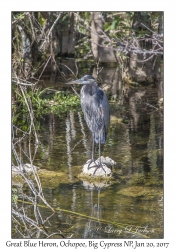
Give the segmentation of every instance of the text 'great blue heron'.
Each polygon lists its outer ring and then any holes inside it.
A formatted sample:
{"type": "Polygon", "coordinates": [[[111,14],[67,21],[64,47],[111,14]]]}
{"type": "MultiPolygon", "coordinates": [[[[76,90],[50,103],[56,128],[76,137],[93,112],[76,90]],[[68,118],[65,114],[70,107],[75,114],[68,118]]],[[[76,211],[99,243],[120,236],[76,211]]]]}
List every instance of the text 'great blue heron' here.
{"type": "Polygon", "coordinates": [[[102,165],[100,157],[101,152],[100,151],[100,145],[105,143],[107,136],[108,129],[110,122],[110,109],[108,100],[106,95],[104,91],[99,87],[98,86],[96,81],[95,78],[90,75],[85,75],[80,79],[69,82],[66,84],[82,84],[84,85],[81,89],[80,93],[81,105],[85,120],[87,124],[87,125],[92,133],[92,154],[91,161],[89,162],[88,169],[94,167],[96,167],[94,174],[99,167],[103,168],[104,172],[106,172],[105,171],[102,165]],[[97,165],[95,162],[94,157],[94,140],[99,146],[99,162],[97,165]],[[94,163],[95,163],[95,165],[93,164],[91,167],[91,163],[94,163]]]}

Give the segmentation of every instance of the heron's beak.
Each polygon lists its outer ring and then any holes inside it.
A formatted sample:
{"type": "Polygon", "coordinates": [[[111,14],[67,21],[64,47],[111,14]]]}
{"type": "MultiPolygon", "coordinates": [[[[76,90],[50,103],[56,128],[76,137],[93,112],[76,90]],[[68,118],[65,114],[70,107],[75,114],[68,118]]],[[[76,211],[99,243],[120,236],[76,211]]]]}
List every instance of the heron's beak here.
{"type": "Polygon", "coordinates": [[[65,84],[83,84],[83,83],[79,78],[78,80],[74,80],[67,83],[65,84]]]}

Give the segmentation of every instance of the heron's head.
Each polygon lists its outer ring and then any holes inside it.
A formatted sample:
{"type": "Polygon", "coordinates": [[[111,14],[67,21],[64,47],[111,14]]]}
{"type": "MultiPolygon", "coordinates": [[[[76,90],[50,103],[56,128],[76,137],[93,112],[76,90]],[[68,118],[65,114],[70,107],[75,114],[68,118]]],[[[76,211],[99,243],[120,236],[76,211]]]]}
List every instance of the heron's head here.
{"type": "Polygon", "coordinates": [[[67,84],[88,84],[96,82],[95,78],[90,75],[86,75],[82,77],[82,78],[68,82],[67,84]]]}

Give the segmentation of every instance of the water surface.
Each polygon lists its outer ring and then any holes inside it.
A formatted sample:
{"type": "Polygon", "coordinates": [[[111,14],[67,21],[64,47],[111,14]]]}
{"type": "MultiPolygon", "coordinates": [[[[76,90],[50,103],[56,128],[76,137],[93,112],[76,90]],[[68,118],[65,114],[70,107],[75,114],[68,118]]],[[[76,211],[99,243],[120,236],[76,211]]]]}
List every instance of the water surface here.
{"type": "MultiPolygon", "coordinates": [[[[34,164],[42,170],[54,171],[63,175],[62,180],[50,178],[43,183],[43,191],[46,199],[53,208],[58,209],[54,214],[48,209],[41,209],[42,217],[45,218],[50,217],[48,221],[45,225],[49,234],[60,230],[65,237],[78,238],[163,238],[163,124],[163,118],[162,111],[155,104],[159,95],[155,86],[149,87],[143,86],[136,88],[130,93],[130,97],[124,100],[122,105],[115,102],[110,102],[111,114],[111,122],[106,143],[102,147],[102,156],[111,158],[117,163],[114,169],[113,167],[114,177],[113,181],[106,183],[89,183],[77,177],[81,172],[82,166],[91,156],[91,135],[85,123],[81,108],[74,112],[69,111],[61,116],[50,114],[43,116],[40,122],[41,126],[39,133],[40,144],[37,151],[34,164]],[[139,92],[140,98],[137,98],[139,92]]],[[[95,152],[96,157],[98,157],[98,148],[96,145],[95,152]]],[[[52,238],[59,238],[59,235],[54,234],[52,238]]],[[[28,211],[32,216],[33,210],[28,211]]],[[[18,237],[16,234],[12,237],[18,237]]]]}

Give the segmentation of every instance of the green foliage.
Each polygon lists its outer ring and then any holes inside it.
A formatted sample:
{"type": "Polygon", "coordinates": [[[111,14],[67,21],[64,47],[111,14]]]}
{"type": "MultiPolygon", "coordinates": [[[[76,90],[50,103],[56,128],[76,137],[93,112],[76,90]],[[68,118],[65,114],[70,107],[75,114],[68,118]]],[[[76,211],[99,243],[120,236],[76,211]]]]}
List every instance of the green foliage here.
{"type": "Polygon", "coordinates": [[[158,32],[159,20],[159,18],[160,12],[150,12],[150,14],[151,28],[156,32],[158,32]]]}
{"type": "Polygon", "coordinates": [[[23,12],[13,12],[13,18],[16,19],[20,20],[24,19],[25,15],[25,13],[23,12]]]}
{"type": "Polygon", "coordinates": [[[116,12],[112,12],[108,15],[107,16],[106,21],[104,25],[104,32],[108,32],[108,34],[110,38],[114,38],[118,40],[122,39],[125,37],[127,37],[127,40],[130,33],[130,32],[132,25],[133,13],[131,12],[123,13],[121,14],[116,12]]]}
{"type": "MultiPolygon", "coordinates": [[[[60,117],[64,115],[68,112],[77,110],[77,108],[80,108],[80,100],[78,96],[74,94],[69,91],[56,91],[48,89],[42,90],[39,88],[35,90],[30,89],[25,95],[27,101],[29,106],[30,106],[30,110],[33,114],[36,131],[41,130],[41,118],[46,114],[52,113],[60,117]]],[[[22,136],[21,132],[29,132],[31,128],[31,118],[24,98],[19,91],[19,89],[13,87],[13,100],[12,111],[12,124],[19,128],[18,133],[22,136]]],[[[33,134],[32,137],[33,139],[33,134]]],[[[14,198],[15,200],[15,195],[14,198]]]]}
{"type": "Polygon", "coordinates": [[[89,12],[80,12],[79,14],[80,18],[78,22],[76,24],[76,28],[78,32],[88,36],[90,35],[90,31],[87,27],[87,24],[90,28],[91,22],[91,13],[89,12]]]}
{"type": "Polygon", "coordinates": [[[106,32],[110,30],[115,30],[119,27],[117,26],[120,26],[122,19],[121,17],[117,15],[118,16],[113,16],[115,17],[111,18],[111,20],[107,21],[104,25],[104,31],[106,32]]]}
{"type": "Polygon", "coordinates": [[[89,33],[85,27],[81,24],[77,24],[77,29],[79,33],[85,34],[85,35],[89,33]]]}
{"type": "MultiPolygon", "coordinates": [[[[51,91],[51,93],[50,94],[47,87],[43,91],[39,88],[34,91],[31,89],[25,94],[27,99],[30,104],[31,101],[32,106],[32,110],[34,114],[35,118],[40,117],[44,114],[48,113],[52,113],[60,115],[60,113],[64,113],[70,110],[75,110],[80,105],[80,101],[79,97],[69,91],[51,91]]],[[[19,124],[20,122],[21,127],[25,132],[27,128],[26,123],[29,119],[27,106],[23,97],[18,91],[18,89],[15,89],[16,93],[17,93],[16,97],[17,99],[14,105],[12,106],[13,120],[14,123],[18,121],[19,124]]]]}
{"type": "Polygon", "coordinates": [[[111,25],[111,30],[115,30],[119,22],[118,20],[114,20],[111,25]]]}
{"type": "Polygon", "coordinates": [[[38,12],[38,21],[41,26],[45,25],[46,21],[46,19],[44,19],[44,17],[40,14],[42,13],[38,12]]]}
{"type": "Polygon", "coordinates": [[[75,95],[70,93],[70,92],[61,91],[61,92],[56,93],[53,100],[54,102],[52,106],[51,104],[51,109],[53,113],[64,113],[70,110],[74,110],[80,105],[80,101],[79,97],[75,95]]]}
{"type": "Polygon", "coordinates": [[[114,139],[112,138],[107,139],[107,142],[106,142],[109,147],[113,147],[114,145],[114,139]]]}
{"type": "Polygon", "coordinates": [[[60,24],[60,30],[63,32],[66,28],[67,30],[67,26],[70,25],[68,14],[68,13],[65,12],[63,16],[61,18],[59,22],[60,24]]]}
{"type": "Polygon", "coordinates": [[[17,204],[18,197],[17,193],[17,189],[16,188],[12,188],[12,204],[17,204]]]}

